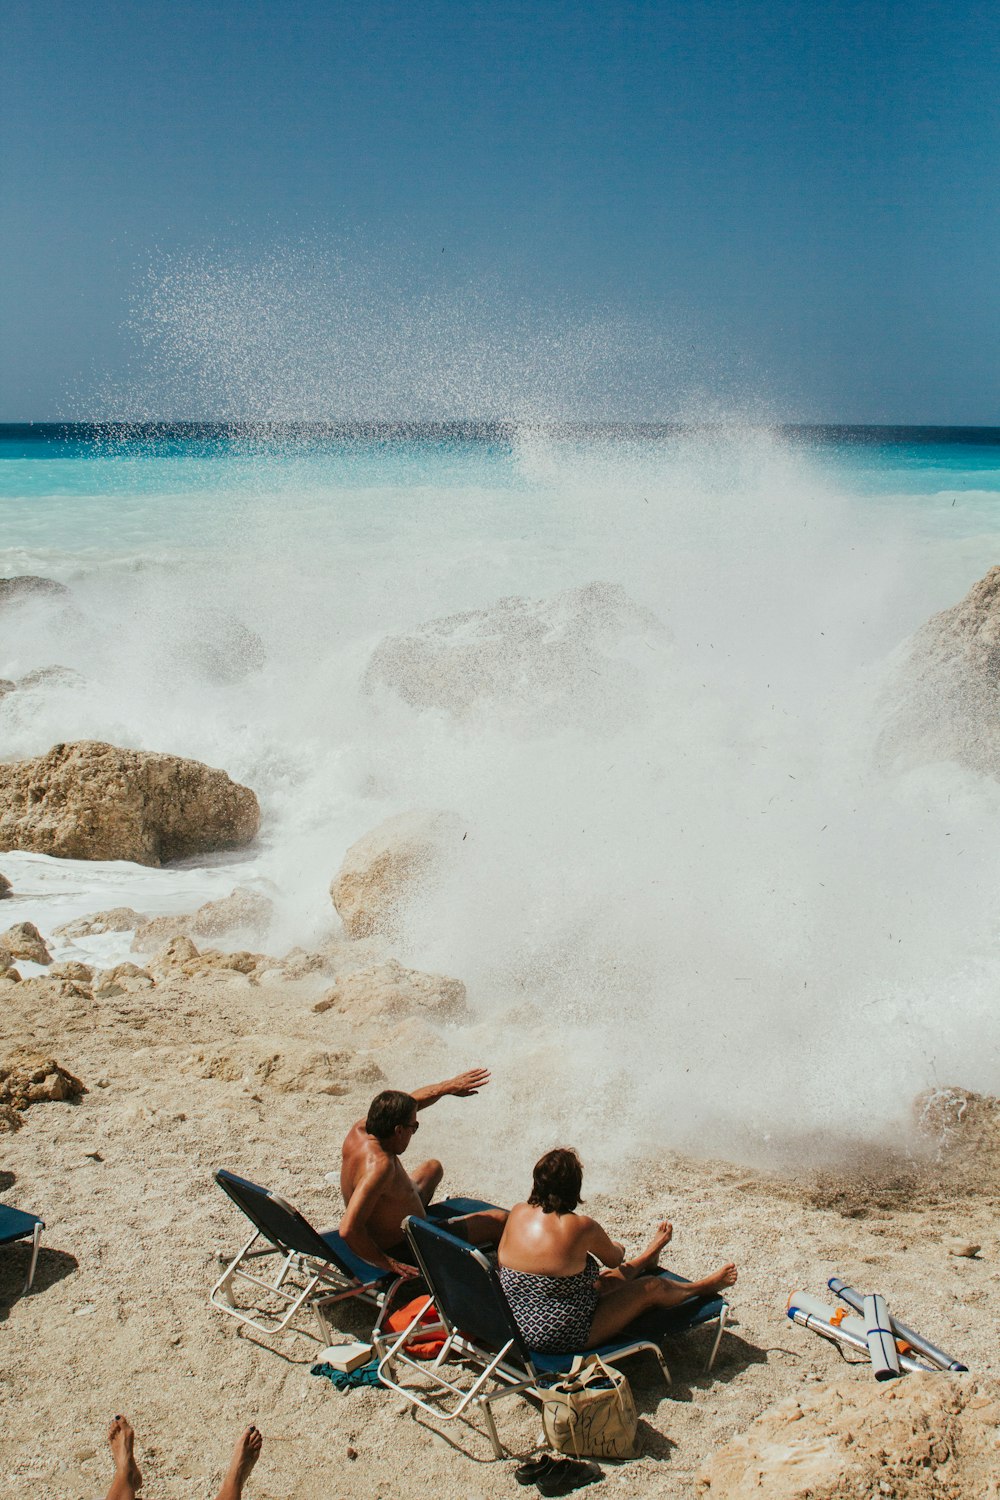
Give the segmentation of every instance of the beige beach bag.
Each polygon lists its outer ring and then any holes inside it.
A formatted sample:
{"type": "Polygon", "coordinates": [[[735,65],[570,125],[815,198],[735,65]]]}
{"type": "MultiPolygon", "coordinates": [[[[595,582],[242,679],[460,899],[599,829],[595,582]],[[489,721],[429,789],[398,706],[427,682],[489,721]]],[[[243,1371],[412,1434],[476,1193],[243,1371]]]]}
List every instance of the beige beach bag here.
{"type": "Polygon", "coordinates": [[[634,1458],[637,1452],[636,1437],[638,1420],[632,1392],[625,1374],[595,1356],[574,1374],[562,1377],[551,1386],[535,1389],[542,1404],[544,1428],[547,1441],[555,1451],[582,1457],[617,1459],[634,1458]]]}

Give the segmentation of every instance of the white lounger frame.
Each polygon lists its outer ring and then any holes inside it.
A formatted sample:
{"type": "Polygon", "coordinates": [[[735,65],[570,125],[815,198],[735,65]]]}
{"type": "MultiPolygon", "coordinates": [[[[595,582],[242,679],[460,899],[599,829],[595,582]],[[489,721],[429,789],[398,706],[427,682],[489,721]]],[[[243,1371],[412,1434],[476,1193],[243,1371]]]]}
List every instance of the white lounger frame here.
{"type": "Polygon", "coordinates": [[[32,1238],[32,1247],[29,1266],[24,1287],[24,1294],[28,1293],[33,1285],[44,1224],[39,1220],[35,1222],[32,1238]]]}
{"type": "Polygon", "coordinates": [[[325,1308],[356,1297],[379,1309],[376,1331],[397,1287],[403,1278],[398,1278],[386,1289],[382,1290],[382,1279],[367,1283],[349,1279],[332,1264],[295,1252],[287,1252],[277,1247],[260,1231],[255,1231],[213,1287],[209,1298],[211,1305],[268,1337],[285,1331],[303,1306],[315,1313],[319,1334],[307,1333],[323,1344],[331,1343],[333,1331],[325,1315],[325,1308]],[[233,1287],[237,1280],[247,1282],[285,1305],[283,1314],[269,1314],[255,1308],[256,1317],[236,1303],[233,1287]],[[273,1281],[255,1275],[245,1265],[274,1256],[279,1261],[273,1281]],[[253,1249],[259,1239],[264,1241],[263,1248],[253,1249]]]}

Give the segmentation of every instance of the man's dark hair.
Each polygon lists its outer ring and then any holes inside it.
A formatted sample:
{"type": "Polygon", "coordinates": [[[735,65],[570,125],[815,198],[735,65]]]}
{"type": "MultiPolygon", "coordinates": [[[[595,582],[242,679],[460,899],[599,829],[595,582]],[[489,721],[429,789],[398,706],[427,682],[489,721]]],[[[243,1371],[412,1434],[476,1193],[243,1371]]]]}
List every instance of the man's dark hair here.
{"type": "Polygon", "coordinates": [[[371,1102],[365,1124],[366,1131],[381,1141],[387,1140],[399,1126],[409,1123],[417,1107],[415,1099],[409,1094],[396,1090],[384,1090],[371,1102]]]}
{"type": "Polygon", "coordinates": [[[529,1204],[541,1207],[545,1213],[568,1213],[574,1211],[581,1201],[582,1177],[582,1165],[576,1151],[570,1148],[556,1148],[543,1155],[533,1168],[533,1188],[528,1200],[529,1204]]]}

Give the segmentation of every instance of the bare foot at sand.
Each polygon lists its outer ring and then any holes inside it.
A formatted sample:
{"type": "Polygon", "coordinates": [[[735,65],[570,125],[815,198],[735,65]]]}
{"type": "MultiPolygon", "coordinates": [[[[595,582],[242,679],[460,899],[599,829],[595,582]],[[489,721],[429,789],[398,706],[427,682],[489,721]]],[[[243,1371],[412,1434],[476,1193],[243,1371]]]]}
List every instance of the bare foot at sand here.
{"type": "Polygon", "coordinates": [[[255,1425],[250,1425],[237,1440],[229,1467],[218,1494],[217,1500],[240,1500],[244,1485],[260,1454],[262,1443],[262,1435],[255,1425]]]}
{"type": "Polygon", "coordinates": [[[621,1266],[621,1275],[628,1279],[655,1273],[658,1269],[658,1260],[660,1252],[670,1242],[672,1235],[672,1224],[668,1221],[661,1221],[649,1243],[643,1252],[621,1266]]]}
{"type": "Polygon", "coordinates": [[[738,1274],[736,1264],[728,1263],[708,1279],[710,1285],[719,1290],[732,1286],[736,1283],[738,1274]]]}
{"type": "Polygon", "coordinates": [[[108,1430],[108,1440],[115,1466],[115,1481],[109,1494],[115,1498],[132,1496],[143,1485],[142,1475],[134,1459],[135,1432],[127,1418],[120,1414],[115,1416],[108,1430]]]}

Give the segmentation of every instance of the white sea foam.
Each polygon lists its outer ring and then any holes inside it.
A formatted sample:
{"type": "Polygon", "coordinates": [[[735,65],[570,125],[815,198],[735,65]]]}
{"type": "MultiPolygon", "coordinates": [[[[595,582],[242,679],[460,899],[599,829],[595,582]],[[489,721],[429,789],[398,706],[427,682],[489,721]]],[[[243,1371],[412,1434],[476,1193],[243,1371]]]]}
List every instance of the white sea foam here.
{"type": "MultiPolygon", "coordinates": [[[[990,825],[998,790],[947,764],[897,776],[874,765],[878,697],[889,652],[941,599],[935,546],[912,537],[899,507],[868,514],[768,434],[735,431],[659,445],[523,438],[502,483],[459,493],[424,473],[415,489],[312,490],[297,513],[282,479],[240,505],[227,549],[186,547],[136,565],[77,557],[53,571],[72,581],[69,603],[41,599],[8,614],[0,673],[11,678],[53,663],[74,669],[83,681],[47,682],[0,699],[5,753],[38,754],[55,741],[91,737],[197,757],[255,787],[265,810],[260,846],[248,859],[199,870],[144,871],[8,856],[3,863],[20,896],[5,909],[48,930],[79,912],[124,903],[150,913],[191,908],[241,882],[272,879],[281,893],[277,943],[311,942],[334,923],[326,887],[348,843],[385,816],[414,805],[457,808],[470,823],[460,870],[412,910],[400,957],[462,976],[477,1009],[496,1020],[527,998],[563,1038],[559,1069],[603,1096],[629,1135],[753,1151],[763,1135],[788,1129],[879,1130],[933,1079],[989,1087],[1000,1028],[992,1001],[998,966],[994,904],[1000,857],[990,825]],[[616,721],[595,710],[591,683],[575,717],[542,702],[531,715],[487,698],[462,717],[360,687],[372,650],[386,635],[512,594],[541,599],[597,578],[617,583],[666,626],[630,652],[630,713],[616,721]]],[[[539,1064],[536,1042],[498,1031],[493,1053],[501,1071],[539,1064]]],[[[608,1116],[564,1122],[594,1155],[608,1116]]],[[[89,956],[117,960],[122,941],[100,940],[89,956]]]]}

